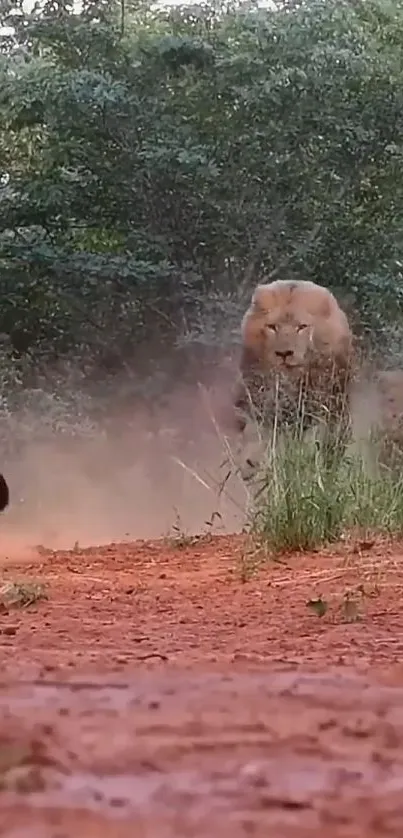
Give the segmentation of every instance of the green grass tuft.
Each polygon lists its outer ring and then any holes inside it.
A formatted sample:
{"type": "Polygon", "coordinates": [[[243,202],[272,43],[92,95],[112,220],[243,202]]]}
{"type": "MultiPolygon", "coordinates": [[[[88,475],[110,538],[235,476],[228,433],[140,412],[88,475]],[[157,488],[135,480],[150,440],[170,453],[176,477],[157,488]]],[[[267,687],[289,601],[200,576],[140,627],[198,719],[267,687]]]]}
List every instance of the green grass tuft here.
{"type": "Polygon", "coordinates": [[[323,445],[320,441],[307,441],[290,434],[282,437],[281,443],[266,451],[259,461],[259,467],[251,483],[251,501],[249,515],[249,530],[273,553],[311,550],[338,540],[349,532],[354,531],[364,537],[379,534],[397,537],[403,535],[403,471],[398,467],[382,465],[377,461],[376,468],[369,468],[362,452],[349,450],[340,458],[333,458],[325,469],[323,445]]]}

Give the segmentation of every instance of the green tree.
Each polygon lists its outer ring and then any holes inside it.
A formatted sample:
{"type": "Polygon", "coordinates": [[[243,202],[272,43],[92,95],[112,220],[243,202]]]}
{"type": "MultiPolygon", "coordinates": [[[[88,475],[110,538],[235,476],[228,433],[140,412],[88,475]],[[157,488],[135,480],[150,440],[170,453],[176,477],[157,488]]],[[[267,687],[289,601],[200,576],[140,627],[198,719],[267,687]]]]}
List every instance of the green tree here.
{"type": "Polygon", "coordinates": [[[219,295],[227,313],[232,299],[235,323],[257,277],[293,274],[313,279],[349,294],[369,323],[377,323],[385,307],[396,309],[403,294],[401,220],[403,208],[402,147],[403,115],[403,3],[380,0],[308,0],[268,10],[249,4],[207,5],[157,10],[145,3],[86,2],[78,15],[69,3],[52,1],[26,15],[14,4],[3,4],[0,23],[14,30],[2,38],[0,117],[0,252],[2,305],[0,326],[20,352],[40,344],[66,354],[77,347],[104,363],[117,363],[157,329],[164,342],[174,339],[184,316],[191,325],[198,319],[203,301],[219,295]]]}

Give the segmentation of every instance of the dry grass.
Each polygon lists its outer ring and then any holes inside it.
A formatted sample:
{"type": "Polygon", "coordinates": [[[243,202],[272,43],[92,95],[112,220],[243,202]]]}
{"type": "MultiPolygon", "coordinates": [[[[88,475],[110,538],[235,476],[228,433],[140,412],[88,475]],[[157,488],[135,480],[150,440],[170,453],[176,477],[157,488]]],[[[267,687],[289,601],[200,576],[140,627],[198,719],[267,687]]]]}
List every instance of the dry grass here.
{"type": "Polygon", "coordinates": [[[8,581],[0,587],[0,600],[4,607],[9,608],[24,608],[36,603],[39,600],[47,599],[47,595],[44,586],[38,582],[28,582],[8,581]]]}

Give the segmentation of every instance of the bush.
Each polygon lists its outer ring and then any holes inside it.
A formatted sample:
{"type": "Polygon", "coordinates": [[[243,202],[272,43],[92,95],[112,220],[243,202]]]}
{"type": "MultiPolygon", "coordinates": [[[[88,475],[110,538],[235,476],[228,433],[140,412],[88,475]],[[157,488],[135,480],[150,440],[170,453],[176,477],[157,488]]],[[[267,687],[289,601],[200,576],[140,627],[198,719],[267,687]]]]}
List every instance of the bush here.
{"type": "Polygon", "coordinates": [[[352,530],[362,537],[377,534],[397,537],[403,534],[403,476],[395,463],[386,464],[377,457],[372,469],[364,451],[351,446],[341,460],[336,458],[325,469],[323,443],[319,440],[305,440],[293,433],[288,433],[274,447],[266,449],[251,483],[251,501],[249,513],[249,529],[271,552],[311,550],[336,540],[352,530]]]}

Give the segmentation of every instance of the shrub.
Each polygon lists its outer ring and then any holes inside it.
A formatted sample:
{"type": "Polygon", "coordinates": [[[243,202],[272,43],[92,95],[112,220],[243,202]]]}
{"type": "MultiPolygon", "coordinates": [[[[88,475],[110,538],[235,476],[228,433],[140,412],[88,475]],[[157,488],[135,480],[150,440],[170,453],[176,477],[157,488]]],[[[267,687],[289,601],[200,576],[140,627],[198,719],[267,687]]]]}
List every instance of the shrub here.
{"type": "Polygon", "coordinates": [[[350,531],[354,531],[365,537],[371,534],[383,534],[397,537],[403,533],[403,478],[396,462],[381,462],[376,451],[372,469],[369,464],[366,452],[353,445],[348,448],[342,458],[334,458],[325,468],[323,445],[321,439],[307,440],[294,433],[287,433],[273,445],[267,446],[260,459],[259,466],[251,481],[249,527],[251,533],[262,541],[273,552],[313,549],[338,539],[350,531]]]}

